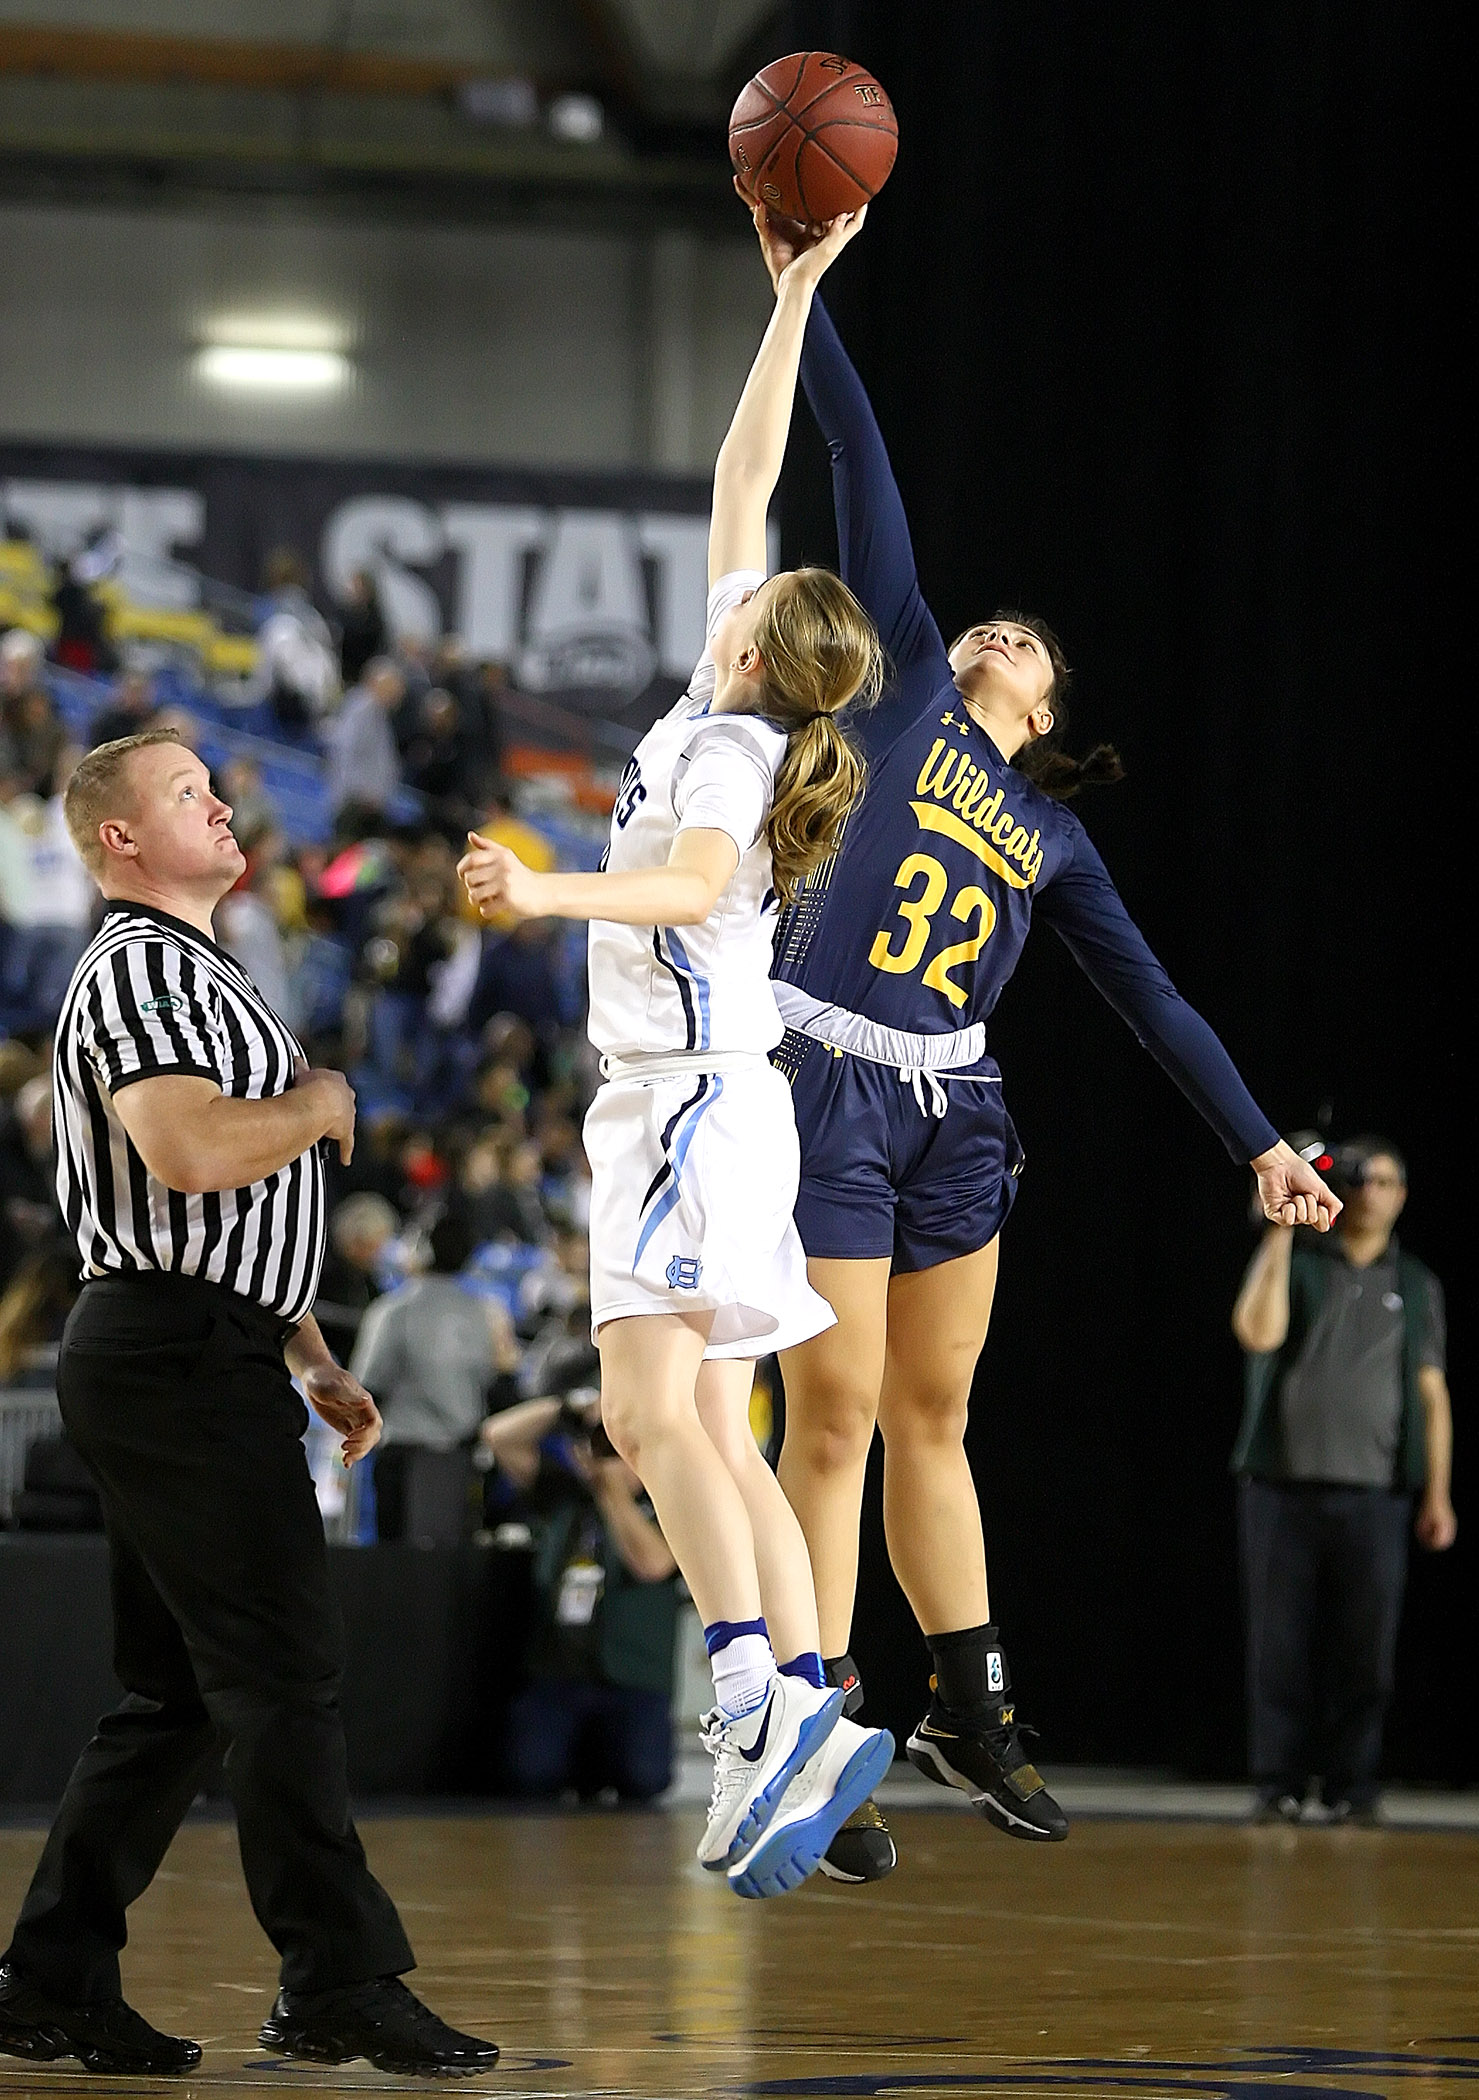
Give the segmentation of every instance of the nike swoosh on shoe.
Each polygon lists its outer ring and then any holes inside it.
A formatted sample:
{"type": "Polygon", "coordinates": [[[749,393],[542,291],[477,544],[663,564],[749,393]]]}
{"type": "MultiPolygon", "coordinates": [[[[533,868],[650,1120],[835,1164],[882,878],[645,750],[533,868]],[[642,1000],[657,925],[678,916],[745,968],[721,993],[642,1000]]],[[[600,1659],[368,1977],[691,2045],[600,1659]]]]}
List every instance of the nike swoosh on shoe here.
{"type": "Polygon", "coordinates": [[[739,1755],[747,1762],[758,1762],[763,1755],[768,1739],[769,1728],[774,1708],[774,1694],[769,1700],[753,1747],[748,1749],[741,1747],[739,1755]]]}

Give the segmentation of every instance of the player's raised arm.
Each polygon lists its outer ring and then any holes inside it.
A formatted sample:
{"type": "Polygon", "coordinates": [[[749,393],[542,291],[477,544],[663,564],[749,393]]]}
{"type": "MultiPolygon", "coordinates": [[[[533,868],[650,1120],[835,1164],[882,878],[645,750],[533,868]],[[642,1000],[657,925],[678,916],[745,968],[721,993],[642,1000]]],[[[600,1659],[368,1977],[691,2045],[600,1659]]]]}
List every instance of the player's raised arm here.
{"type": "MultiPolygon", "coordinates": [[[[865,389],[819,296],[812,304],[801,357],[800,379],[831,455],[841,574],[874,620],[900,682],[923,699],[949,675],[942,636],[920,592],[907,517],[879,426],[865,389]],[[910,677],[916,665],[928,667],[922,679],[910,677]]],[[[776,287],[799,251],[799,243],[760,206],[751,209],[768,271],[776,287]]]]}
{"type": "Polygon", "coordinates": [[[770,500],[780,475],[792,415],[803,340],[817,284],[833,260],[860,229],[867,213],[861,211],[832,220],[818,242],[792,255],[777,274],[777,303],[716,461],[708,561],[709,584],[738,570],[767,571],[766,521],[770,500]]]}

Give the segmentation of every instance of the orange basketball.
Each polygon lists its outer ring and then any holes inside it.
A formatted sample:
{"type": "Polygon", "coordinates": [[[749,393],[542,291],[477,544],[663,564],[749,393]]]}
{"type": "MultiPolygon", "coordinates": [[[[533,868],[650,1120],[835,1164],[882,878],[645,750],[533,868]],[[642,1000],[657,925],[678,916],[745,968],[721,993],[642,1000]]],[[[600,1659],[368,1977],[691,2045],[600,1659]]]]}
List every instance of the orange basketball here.
{"type": "Polygon", "coordinates": [[[897,152],[897,121],[887,94],[870,73],[841,56],[824,52],[796,53],[765,66],[743,89],[732,111],[729,129],[730,156],[743,188],[775,214],[812,227],[866,204],[886,182],[897,152]]]}

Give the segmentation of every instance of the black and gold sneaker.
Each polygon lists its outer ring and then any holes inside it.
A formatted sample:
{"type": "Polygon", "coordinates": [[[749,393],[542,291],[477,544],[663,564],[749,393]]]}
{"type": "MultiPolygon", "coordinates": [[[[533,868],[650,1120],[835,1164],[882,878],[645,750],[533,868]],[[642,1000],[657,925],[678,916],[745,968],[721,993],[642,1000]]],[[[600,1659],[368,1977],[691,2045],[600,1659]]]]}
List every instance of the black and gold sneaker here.
{"type": "Polygon", "coordinates": [[[822,1873],[832,1880],[853,1884],[879,1881],[893,1871],[898,1861],[898,1854],[886,1819],[871,1796],[855,1810],[837,1832],[820,1863],[822,1873]]]}
{"type": "Polygon", "coordinates": [[[927,1713],[907,1741],[906,1752],[911,1763],[933,1781],[966,1792],[975,1808],[1009,1835],[1028,1841],[1048,1842],[1066,1839],[1069,1827],[1066,1816],[1027,1757],[1021,1738],[1029,1731],[1016,1722],[1014,1705],[990,1706],[978,1714],[962,1715],[948,1710],[935,1695],[927,1713]]]}
{"type": "MultiPolygon", "coordinates": [[[[855,1885],[884,1879],[898,1864],[898,1854],[889,1826],[877,1803],[871,1797],[864,1801],[838,1830],[820,1864],[822,1873],[830,1879],[855,1885]]],[[[857,1665],[849,1652],[824,1662],[828,1682],[844,1692],[843,1716],[856,1721],[863,1707],[863,1689],[857,1665]]]]}

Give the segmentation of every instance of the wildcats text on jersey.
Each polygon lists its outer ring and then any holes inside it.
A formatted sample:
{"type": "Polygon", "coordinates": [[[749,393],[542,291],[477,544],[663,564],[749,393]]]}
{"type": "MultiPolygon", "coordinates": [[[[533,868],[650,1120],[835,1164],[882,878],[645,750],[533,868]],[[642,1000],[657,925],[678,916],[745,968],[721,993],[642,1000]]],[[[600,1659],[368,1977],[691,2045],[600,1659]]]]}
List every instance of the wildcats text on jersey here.
{"type": "Polygon", "coordinates": [[[942,727],[955,729],[965,742],[957,744],[935,735],[913,779],[906,805],[916,827],[914,846],[900,862],[893,879],[892,917],[877,930],[866,957],[873,970],[894,977],[917,976],[925,990],[941,995],[957,1014],[971,1005],[971,984],[957,973],[972,970],[996,931],[1013,892],[1019,893],[1019,910],[1029,909],[1033,886],[1046,861],[1041,825],[1029,829],[1005,800],[1013,781],[995,777],[977,742],[972,746],[969,719],[950,710],[939,718],[942,727]],[[962,882],[937,855],[939,841],[961,848],[1002,886],[994,896],[972,879],[962,882]],[[954,938],[953,921],[963,937],[954,938]]]}
{"type": "MultiPolygon", "coordinates": [[[[936,737],[916,781],[916,794],[935,798],[933,803],[910,803],[921,828],[956,839],[1015,888],[1029,887],[1044,865],[1040,828],[1028,832],[1009,810],[1003,811],[1004,789],[999,783],[993,789],[988,768],[975,763],[963,749],[936,737]],[[957,821],[944,821],[934,803],[948,804],[957,821]]],[[[942,717],[942,726],[957,727],[952,713],[942,717]]]]}

